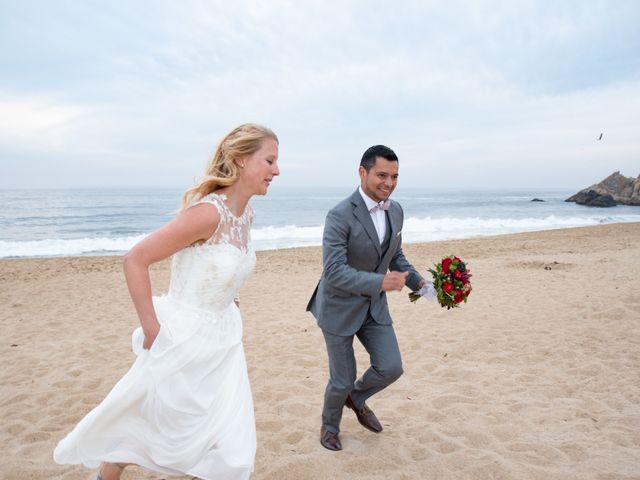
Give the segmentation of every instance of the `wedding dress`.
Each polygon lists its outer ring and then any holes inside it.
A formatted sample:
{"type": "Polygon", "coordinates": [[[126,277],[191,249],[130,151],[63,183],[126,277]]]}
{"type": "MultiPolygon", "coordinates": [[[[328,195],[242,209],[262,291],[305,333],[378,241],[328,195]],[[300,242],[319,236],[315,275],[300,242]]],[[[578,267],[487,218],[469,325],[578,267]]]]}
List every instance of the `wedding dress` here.
{"type": "Polygon", "coordinates": [[[188,474],[207,480],[237,480],[249,478],[253,469],[256,446],[255,419],[242,342],[242,319],[233,299],[255,264],[255,254],[249,243],[249,232],[254,210],[249,205],[239,218],[227,208],[225,195],[213,193],[196,202],[214,205],[220,214],[220,223],[214,235],[205,243],[185,248],[173,255],[169,293],[152,299],[161,329],[149,351],[142,348],[144,337],[141,327],[132,334],[132,346],[137,359],[131,368],[98,406],[79,422],[72,432],[59,442],[54,452],[54,461],[63,464],[81,464],[94,469],[102,462],[130,463],[170,475],[188,474]]]}

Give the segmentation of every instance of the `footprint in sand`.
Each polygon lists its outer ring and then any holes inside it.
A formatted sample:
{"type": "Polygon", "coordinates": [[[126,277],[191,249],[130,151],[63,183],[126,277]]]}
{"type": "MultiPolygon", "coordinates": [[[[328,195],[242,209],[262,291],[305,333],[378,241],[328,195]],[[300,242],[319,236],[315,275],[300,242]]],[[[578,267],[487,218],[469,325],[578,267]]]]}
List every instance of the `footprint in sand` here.
{"type": "Polygon", "coordinates": [[[589,450],[581,445],[574,443],[567,443],[557,447],[563,454],[570,458],[572,462],[578,462],[583,461],[587,459],[589,450]]]}
{"type": "Polygon", "coordinates": [[[286,410],[297,417],[303,417],[308,415],[309,409],[308,404],[300,403],[291,403],[286,406],[286,410]]]}
{"type": "Polygon", "coordinates": [[[261,431],[274,432],[279,432],[284,427],[284,423],[280,421],[274,421],[267,420],[263,421],[257,421],[257,429],[261,431]]]}
{"type": "Polygon", "coordinates": [[[15,395],[7,400],[0,405],[3,406],[10,406],[8,405],[23,403],[24,401],[29,399],[29,395],[25,394],[17,394],[19,395],[15,395]]]}
{"type": "Polygon", "coordinates": [[[444,441],[436,444],[433,448],[438,452],[444,454],[449,454],[457,451],[461,448],[460,446],[456,444],[451,442],[444,441]]]}
{"type": "Polygon", "coordinates": [[[7,425],[3,430],[10,434],[12,436],[16,436],[26,430],[26,426],[24,424],[16,423],[12,423],[14,424],[7,425]]]}
{"type": "Polygon", "coordinates": [[[548,446],[536,444],[524,443],[513,443],[506,446],[510,451],[518,454],[526,461],[534,465],[555,463],[566,460],[565,454],[559,450],[548,446]]]}
{"type": "Polygon", "coordinates": [[[477,399],[469,397],[457,395],[444,395],[437,398],[432,402],[437,409],[441,409],[446,408],[452,406],[456,404],[472,404],[472,405],[477,403],[477,399]]]}
{"type": "Polygon", "coordinates": [[[304,434],[301,432],[294,432],[288,435],[287,435],[286,439],[288,443],[293,445],[297,444],[304,438],[304,434]]]}
{"type": "Polygon", "coordinates": [[[51,434],[47,432],[39,431],[34,432],[30,432],[23,434],[20,438],[22,443],[27,444],[39,442],[49,440],[51,436],[51,434]]]}
{"type": "Polygon", "coordinates": [[[409,454],[410,452],[410,458],[414,461],[421,461],[427,459],[430,455],[429,456],[429,451],[427,448],[419,446],[412,446],[410,449],[409,454]]]}

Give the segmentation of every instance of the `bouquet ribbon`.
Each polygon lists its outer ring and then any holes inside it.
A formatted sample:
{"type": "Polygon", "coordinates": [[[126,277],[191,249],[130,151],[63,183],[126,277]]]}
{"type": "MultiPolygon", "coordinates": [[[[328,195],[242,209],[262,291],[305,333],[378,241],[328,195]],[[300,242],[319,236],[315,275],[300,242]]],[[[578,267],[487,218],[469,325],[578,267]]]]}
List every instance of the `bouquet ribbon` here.
{"type": "Polygon", "coordinates": [[[423,287],[415,293],[428,300],[435,300],[437,296],[437,293],[431,281],[426,281],[423,287]]]}

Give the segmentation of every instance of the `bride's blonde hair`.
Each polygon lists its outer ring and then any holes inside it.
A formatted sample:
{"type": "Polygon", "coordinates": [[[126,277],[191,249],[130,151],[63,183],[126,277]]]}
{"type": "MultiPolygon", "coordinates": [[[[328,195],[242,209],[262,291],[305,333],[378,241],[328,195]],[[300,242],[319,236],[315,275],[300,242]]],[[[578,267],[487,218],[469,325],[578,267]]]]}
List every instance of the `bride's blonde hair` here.
{"type": "Polygon", "coordinates": [[[220,188],[234,184],[237,180],[239,175],[239,168],[236,162],[241,157],[252,154],[259,150],[264,139],[271,138],[278,142],[277,136],[268,128],[257,124],[247,123],[237,127],[227,134],[219,143],[214,154],[208,161],[204,177],[199,183],[186,191],[182,199],[182,210],[186,209],[191,203],[200,199],[220,188]]]}

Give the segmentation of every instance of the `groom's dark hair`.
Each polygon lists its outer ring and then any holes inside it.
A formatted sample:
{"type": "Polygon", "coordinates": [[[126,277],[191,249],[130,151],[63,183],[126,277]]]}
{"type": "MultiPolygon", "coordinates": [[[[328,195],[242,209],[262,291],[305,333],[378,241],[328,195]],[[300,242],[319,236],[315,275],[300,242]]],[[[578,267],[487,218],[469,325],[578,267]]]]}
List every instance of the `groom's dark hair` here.
{"type": "Polygon", "coordinates": [[[381,157],[389,161],[399,161],[397,156],[393,150],[383,145],[376,145],[367,149],[364,153],[360,162],[360,166],[364,167],[368,173],[372,167],[375,163],[377,157],[381,157]]]}

